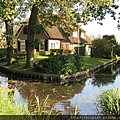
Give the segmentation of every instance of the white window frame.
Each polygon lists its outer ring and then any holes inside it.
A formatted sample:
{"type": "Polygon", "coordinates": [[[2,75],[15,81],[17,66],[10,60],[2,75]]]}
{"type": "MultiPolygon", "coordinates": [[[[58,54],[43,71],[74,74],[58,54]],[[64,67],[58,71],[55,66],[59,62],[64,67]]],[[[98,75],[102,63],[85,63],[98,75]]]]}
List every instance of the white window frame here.
{"type": "Polygon", "coordinates": [[[22,51],[26,51],[26,49],[25,40],[20,40],[20,50],[22,51]]]}

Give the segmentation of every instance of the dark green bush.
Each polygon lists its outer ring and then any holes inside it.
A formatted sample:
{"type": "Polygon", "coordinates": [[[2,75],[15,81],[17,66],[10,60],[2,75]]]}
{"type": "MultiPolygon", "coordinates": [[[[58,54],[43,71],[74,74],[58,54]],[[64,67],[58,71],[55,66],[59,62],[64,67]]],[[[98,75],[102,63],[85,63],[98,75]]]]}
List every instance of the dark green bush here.
{"type": "Polygon", "coordinates": [[[64,55],[58,54],[54,56],[51,56],[51,57],[47,59],[41,60],[39,62],[35,68],[35,71],[38,71],[42,73],[53,74],[58,74],[71,75],[81,70],[82,70],[82,69],[84,65],[83,59],[80,56],[68,54],[69,55],[64,55]]]}
{"type": "Polygon", "coordinates": [[[2,58],[6,57],[6,49],[0,49],[0,58],[2,58]]]}
{"type": "Polygon", "coordinates": [[[14,58],[17,59],[24,59],[28,56],[25,54],[14,54],[14,58]]]}
{"type": "Polygon", "coordinates": [[[62,49],[50,49],[51,54],[52,53],[56,52],[55,53],[59,54],[63,54],[64,52],[64,50],[62,49]]]}
{"type": "Polygon", "coordinates": [[[81,56],[85,56],[85,46],[80,46],[82,47],[75,47],[75,51],[77,55],[78,53],[78,48],[79,50],[79,55],[81,56]]]}

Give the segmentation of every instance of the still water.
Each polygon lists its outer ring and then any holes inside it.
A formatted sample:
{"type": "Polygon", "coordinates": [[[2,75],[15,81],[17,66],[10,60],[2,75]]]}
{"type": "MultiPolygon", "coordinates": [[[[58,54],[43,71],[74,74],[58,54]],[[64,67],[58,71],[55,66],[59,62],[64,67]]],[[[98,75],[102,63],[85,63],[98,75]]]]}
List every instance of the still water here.
{"type": "MultiPolygon", "coordinates": [[[[94,115],[101,114],[97,107],[96,108],[97,99],[101,90],[105,90],[109,89],[113,87],[118,88],[120,88],[120,63],[118,63],[101,70],[102,71],[96,73],[90,78],[82,80],[80,81],[82,82],[72,83],[68,83],[64,85],[61,85],[57,83],[51,83],[31,82],[25,82],[15,79],[13,79],[1,73],[0,76],[0,86],[2,91],[2,88],[8,88],[13,89],[13,94],[15,95],[14,99],[15,103],[26,105],[27,104],[28,105],[28,109],[32,109],[33,110],[36,106],[36,100],[35,96],[38,96],[41,102],[43,102],[48,95],[47,103],[47,107],[45,108],[50,109],[53,105],[53,109],[56,111],[61,113],[62,114],[66,114],[68,115],[73,114],[77,106],[80,115],[94,115]]],[[[8,94],[6,91],[5,94],[8,94]]]]}

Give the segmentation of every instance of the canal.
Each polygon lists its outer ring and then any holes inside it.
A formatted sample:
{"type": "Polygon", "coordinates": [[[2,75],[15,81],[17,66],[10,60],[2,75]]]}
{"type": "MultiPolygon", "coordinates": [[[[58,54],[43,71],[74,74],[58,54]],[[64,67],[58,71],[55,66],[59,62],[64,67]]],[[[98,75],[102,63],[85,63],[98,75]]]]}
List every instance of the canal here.
{"type": "Polygon", "coordinates": [[[93,75],[91,78],[87,78],[83,79],[79,82],[77,82],[67,83],[63,85],[56,83],[50,83],[32,82],[22,81],[19,79],[12,78],[4,74],[0,73],[0,86],[2,91],[3,89],[5,93],[6,94],[10,94],[5,91],[7,88],[13,89],[14,98],[14,102],[20,104],[27,105],[29,110],[34,110],[36,106],[36,100],[35,96],[38,96],[41,102],[43,102],[48,96],[46,108],[47,109],[49,110],[53,105],[53,109],[61,114],[65,114],[67,115],[74,114],[74,112],[76,108],[76,106],[78,110],[80,115],[92,115],[103,114],[96,108],[97,99],[101,90],[105,90],[109,89],[113,87],[118,88],[120,88],[120,63],[117,63],[101,70],[93,75]]]}

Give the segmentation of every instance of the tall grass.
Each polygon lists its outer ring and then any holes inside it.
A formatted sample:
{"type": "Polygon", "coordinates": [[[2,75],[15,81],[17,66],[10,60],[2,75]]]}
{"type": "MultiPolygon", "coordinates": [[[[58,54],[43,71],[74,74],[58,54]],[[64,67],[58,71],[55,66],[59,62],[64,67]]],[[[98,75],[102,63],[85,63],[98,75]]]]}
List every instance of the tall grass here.
{"type": "Polygon", "coordinates": [[[115,115],[120,115],[120,93],[114,88],[110,88],[112,89],[101,91],[101,92],[98,98],[98,100],[97,107],[100,108],[101,108],[101,112],[104,114],[115,115]]]}
{"type": "Polygon", "coordinates": [[[16,104],[12,101],[14,101],[12,96],[11,98],[11,95],[8,95],[4,93],[3,95],[1,91],[0,93],[0,115],[23,115],[28,114],[26,108],[26,106],[16,104]]]}
{"type": "MultiPolygon", "coordinates": [[[[0,120],[55,120],[59,118],[60,119],[64,119],[67,117],[63,115],[61,115],[58,113],[54,111],[54,114],[53,112],[53,108],[52,106],[50,110],[47,110],[47,101],[49,96],[47,96],[45,100],[43,101],[45,102],[40,102],[38,97],[36,96],[35,95],[37,104],[36,109],[37,107],[36,111],[32,112],[28,111],[29,110],[25,108],[28,106],[19,105],[14,103],[14,99],[13,94],[7,93],[8,94],[2,93],[0,90],[0,120]]],[[[77,115],[78,113],[78,109],[76,105],[76,108],[73,115],[77,115]]]]}

